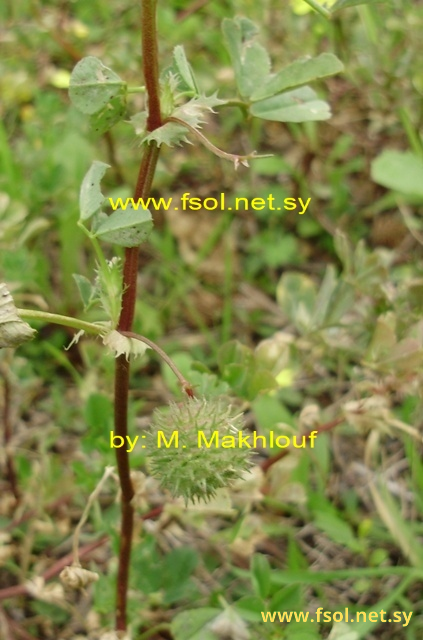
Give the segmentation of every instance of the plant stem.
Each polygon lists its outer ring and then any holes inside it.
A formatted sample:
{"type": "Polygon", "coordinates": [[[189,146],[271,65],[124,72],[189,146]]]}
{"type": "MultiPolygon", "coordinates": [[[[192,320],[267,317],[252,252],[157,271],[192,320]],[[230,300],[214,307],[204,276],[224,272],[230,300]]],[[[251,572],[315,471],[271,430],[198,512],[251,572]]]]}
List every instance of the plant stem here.
{"type": "Polygon", "coordinates": [[[170,115],[165,122],[173,122],[182,125],[198,137],[204,146],[217,156],[230,161],[234,162],[235,170],[240,163],[248,167],[248,159],[272,157],[274,154],[263,154],[259,155],[254,151],[246,155],[238,155],[225,152],[217,147],[197,129],[185,121],[179,118],[170,115]]]}
{"type": "Polygon", "coordinates": [[[129,338],[138,340],[146,344],[158,354],[168,365],[178,379],[183,389],[189,397],[194,397],[194,393],[191,385],[184,377],[174,362],[166,352],[162,349],[154,342],[146,337],[136,333],[129,331],[120,331],[121,334],[129,338]]]}
{"type": "Polygon", "coordinates": [[[87,332],[92,334],[99,335],[107,333],[108,329],[106,326],[99,324],[92,323],[80,320],[79,319],[43,311],[20,309],[16,309],[17,312],[20,318],[28,320],[40,320],[49,323],[56,324],[87,332]]]}
{"type": "Polygon", "coordinates": [[[304,2],[314,9],[317,12],[327,19],[331,19],[332,15],[330,11],[321,5],[315,0],[304,0],[304,2]]]}
{"type": "MultiPolygon", "coordinates": [[[[131,503],[134,493],[130,476],[129,456],[124,447],[116,450],[117,467],[122,495],[121,514],[121,530],[117,584],[116,617],[116,630],[127,631],[127,597],[132,540],[134,511],[131,503]]],[[[148,98],[148,107],[147,130],[151,131],[161,126],[159,90],[159,74],[156,26],[156,0],[141,0],[142,12],[141,22],[142,40],[142,60],[144,77],[148,98]]],[[[131,331],[135,308],[139,247],[126,248],[123,278],[124,291],[122,299],[122,309],[118,326],[119,331],[131,331]]],[[[123,354],[117,358],[115,372],[115,398],[114,423],[115,433],[126,439],[128,427],[128,412],[127,408],[130,366],[123,354]]],[[[159,151],[157,144],[145,145],[134,195],[134,200],[148,197],[155,172],[159,151]]]]}

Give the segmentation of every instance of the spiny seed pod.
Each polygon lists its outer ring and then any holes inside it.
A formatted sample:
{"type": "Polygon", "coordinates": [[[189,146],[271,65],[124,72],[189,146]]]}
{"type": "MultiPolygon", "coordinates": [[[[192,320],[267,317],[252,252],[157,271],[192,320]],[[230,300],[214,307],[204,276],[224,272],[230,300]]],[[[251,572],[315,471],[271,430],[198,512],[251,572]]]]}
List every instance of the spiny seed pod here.
{"type": "Polygon", "coordinates": [[[202,398],[188,398],[180,404],[171,403],[167,411],[160,409],[155,411],[152,418],[151,431],[145,442],[151,465],[151,474],[159,480],[162,487],[169,490],[174,497],[181,496],[185,501],[208,500],[214,496],[217,489],[228,486],[235,480],[241,477],[251,464],[249,460],[250,446],[242,446],[242,414],[236,412],[226,399],[217,397],[208,399],[202,398]]]}

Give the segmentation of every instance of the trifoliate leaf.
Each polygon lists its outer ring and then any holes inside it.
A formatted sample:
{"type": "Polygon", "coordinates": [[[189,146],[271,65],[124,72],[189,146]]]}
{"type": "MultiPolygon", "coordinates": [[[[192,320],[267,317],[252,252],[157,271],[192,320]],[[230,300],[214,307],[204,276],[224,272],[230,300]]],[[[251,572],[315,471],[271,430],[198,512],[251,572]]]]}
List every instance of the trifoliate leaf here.
{"type": "Polygon", "coordinates": [[[5,283],[0,283],[0,348],[16,347],[25,342],[33,338],[36,331],[20,318],[18,314],[12,298],[5,283]]]}

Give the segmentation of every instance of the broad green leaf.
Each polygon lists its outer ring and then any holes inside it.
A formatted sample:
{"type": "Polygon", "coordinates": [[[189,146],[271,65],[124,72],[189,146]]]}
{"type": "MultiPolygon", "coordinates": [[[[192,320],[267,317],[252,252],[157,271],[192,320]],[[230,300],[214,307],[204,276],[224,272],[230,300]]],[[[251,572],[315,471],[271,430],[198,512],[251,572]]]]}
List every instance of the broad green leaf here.
{"type": "Polygon", "coordinates": [[[146,240],[153,227],[152,215],[148,209],[136,210],[129,203],[126,210],[118,209],[104,220],[96,230],[96,236],[104,241],[126,247],[133,247],[137,246],[146,240]]]}
{"type": "Polygon", "coordinates": [[[19,316],[11,295],[9,292],[5,283],[0,283],[0,348],[16,347],[25,342],[32,339],[36,332],[32,327],[22,320],[19,316]]]}
{"type": "Polygon", "coordinates": [[[331,9],[332,14],[336,11],[350,7],[366,4],[384,3],[387,0],[338,0],[331,9]]]}
{"type": "Polygon", "coordinates": [[[216,635],[207,628],[213,619],[220,615],[222,610],[210,608],[200,608],[181,612],[174,617],[171,623],[171,633],[175,640],[216,640],[216,635]]]}
{"type": "Polygon", "coordinates": [[[178,72],[188,89],[195,93],[199,93],[198,88],[192,68],[186,57],[184,48],[180,45],[175,47],[173,54],[174,61],[178,72]]]}
{"type": "Polygon", "coordinates": [[[256,101],[265,99],[288,89],[300,86],[317,79],[333,75],[342,71],[344,67],[340,60],[334,55],[330,53],[323,53],[314,58],[306,58],[298,60],[283,69],[275,75],[271,76],[262,86],[257,88],[251,96],[251,101],[256,101]]]}
{"type": "Polygon", "coordinates": [[[80,219],[84,221],[89,219],[94,215],[99,212],[104,202],[105,198],[101,192],[100,187],[100,183],[107,169],[111,166],[99,161],[94,161],[85,176],[81,185],[79,202],[80,208],[80,219]]]}
{"type": "Polygon", "coordinates": [[[267,120],[282,122],[301,122],[323,120],[328,120],[331,116],[330,106],[324,101],[319,99],[316,93],[310,87],[306,86],[253,103],[250,107],[250,113],[254,116],[267,120]]]}
{"type": "Polygon", "coordinates": [[[266,556],[260,553],[257,553],[252,556],[250,567],[254,589],[258,596],[264,599],[269,595],[271,584],[270,578],[271,570],[270,564],[266,556]]]}
{"type": "Polygon", "coordinates": [[[92,56],[89,56],[82,59],[75,67],[71,75],[69,90],[70,99],[77,109],[83,113],[90,115],[96,114],[103,110],[110,101],[118,96],[124,97],[126,93],[126,84],[119,76],[106,66],[97,58],[92,56]]]}
{"type": "Polygon", "coordinates": [[[393,190],[410,195],[417,195],[423,197],[423,161],[421,158],[409,151],[404,152],[393,150],[385,150],[372,162],[371,169],[371,174],[372,178],[376,183],[393,190]]]}
{"type": "Polygon", "coordinates": [[[237,85],[240,93],[244,98],[248,98],[254,91],[257,87],[261,85],[270,72],[270,60],[267,51],[255,39],[258,33],[258,28],[248,18],[238,17],[234,19],[223,19],[222,28],[228,51],[234,68],[237,85]]]}

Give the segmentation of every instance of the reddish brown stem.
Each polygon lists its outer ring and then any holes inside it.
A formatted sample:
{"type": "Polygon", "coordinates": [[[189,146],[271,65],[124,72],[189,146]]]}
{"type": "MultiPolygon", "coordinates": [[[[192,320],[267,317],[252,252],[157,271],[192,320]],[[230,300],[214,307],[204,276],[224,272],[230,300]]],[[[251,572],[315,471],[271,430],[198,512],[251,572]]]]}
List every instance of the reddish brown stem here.
{"type": "MultiPolygon", "coordinates": [[[[127,598],[134,515],[134,511],[131,502],[134,494],[130,474],[129,454],[123,447],[116,450],[117,465],[122,495],[121,516],[121,530],[117,584],[116,617],[116,630],[125,631],[127,627],[127,598]]],[[[142,18],[141,22],[142,36],[142,64],[148,99],[147,131],[151,131],[161,126],[161,119],[159,89],[159,73],[156,22],[156,0],[142,0],[142,18]]],[[[126,248],[123,278],[124,292],[122,300],[122,310],[118,325],[118,330],[125,331],[131,330],[135,310],[139,247],[126,248]]],[[[115,373],[115,404],[114,421],[115,433],[126,440],[128,429],[128,398],[130,366],[124,355],[117,358],[115,373]]],[[[134,200],[149,197],[159,152],[157,144],[145,145],[134,195],[134,200]]]]}

